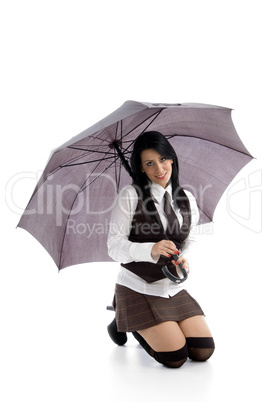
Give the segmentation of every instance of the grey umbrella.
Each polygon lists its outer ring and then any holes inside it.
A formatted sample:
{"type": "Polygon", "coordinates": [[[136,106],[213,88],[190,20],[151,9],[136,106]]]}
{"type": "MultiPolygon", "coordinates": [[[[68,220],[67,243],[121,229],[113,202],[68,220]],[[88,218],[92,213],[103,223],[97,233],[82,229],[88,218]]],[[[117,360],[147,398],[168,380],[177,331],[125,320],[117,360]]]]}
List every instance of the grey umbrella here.
{"type": "Polygon", "coordinates": [[[192,192],[197,201],[200,213],[200,224],[212,221],[216,206],[224,191],[235,176],[252,158],[237,134],[231,118],[231,109],[227,108],[202,104],[158,104],[127,101],[117,110],[96,124],[73,138],[52,152],[46,167],[17,226],[25,229],[35,237],[49,253],[59,269],[81,263],[111,260],[107,252],[107,236],[109,228],[109,218],[118,191],[124,186],[131,183],[131,170],[128,162],[134,141],[140,133],[150,130],[159,131],[167,137],[177,152],[180,170],[180,184],[186,189],[192,192]]]}

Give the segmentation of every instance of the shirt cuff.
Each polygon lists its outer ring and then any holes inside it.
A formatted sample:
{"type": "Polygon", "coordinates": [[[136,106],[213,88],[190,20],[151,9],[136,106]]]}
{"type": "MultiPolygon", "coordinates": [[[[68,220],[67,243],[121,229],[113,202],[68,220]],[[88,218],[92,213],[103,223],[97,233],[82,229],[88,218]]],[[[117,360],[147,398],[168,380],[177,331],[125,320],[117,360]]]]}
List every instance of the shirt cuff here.
{"type": "Polygon", "coordinates": [[[130,254],[133,261],[139,262],[144,261],[153,263],[157,263],[158,259],[159,258],[155,259],[152,258],[151,253],[152,248],[155,243],[151,242],[147,242],[143,243],[133,243],[130,248],[130,254]]]}

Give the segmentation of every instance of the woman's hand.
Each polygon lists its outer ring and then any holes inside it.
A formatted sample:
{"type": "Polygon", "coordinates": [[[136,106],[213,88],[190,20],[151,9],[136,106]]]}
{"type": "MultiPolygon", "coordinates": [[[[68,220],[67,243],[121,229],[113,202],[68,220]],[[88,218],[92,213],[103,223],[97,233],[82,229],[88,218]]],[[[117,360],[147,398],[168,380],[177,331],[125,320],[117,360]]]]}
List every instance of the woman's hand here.
{"type": "Polygon", "coordinates": [[[173,242],[169,240],[162,240],[154,244],[151,250],[151,255],[153,259],[157,259],[161,255],[168,257],[171,257],[171,254],[178,254],[180,253],[173,242]]]}
{"type": "Polygon", "coordinates": [[[187,273],[189,273],[189,265],[188,261],[184,258],[182,257],[184,256],[180,256],[177,261],[173,260],[172,261],[173,264],[178,268],[179,264],[182,263],[182,268],[186,270],[187,273]]]}

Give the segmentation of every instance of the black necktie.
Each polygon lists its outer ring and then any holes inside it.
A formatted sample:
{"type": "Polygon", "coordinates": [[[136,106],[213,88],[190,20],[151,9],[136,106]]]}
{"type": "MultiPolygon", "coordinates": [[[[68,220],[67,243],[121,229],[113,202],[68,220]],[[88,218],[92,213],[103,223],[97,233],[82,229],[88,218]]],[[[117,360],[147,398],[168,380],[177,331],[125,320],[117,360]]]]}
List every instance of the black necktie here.
{"type": "Polygon", "coordinates": [[[164,195],[164,211],[166,215],[167,219],[167,227],[166,232],[169,234],[174,234],[178,232],[180,228],[179,222],[177,217],[171,205],[170,200],[170,196],[168,192],[166,191],[164,195]]]}
{"type": "MultiPolygon", "coordinates": [[[[167,237],[179,233],[180,229],[179,221],[170,203],[170,195],[166,192],[165,191],[164,198],[164,211],[165,213],[167,218],[167,222],[168,222],[166,231],[167,237]]],[[[182,264],[180,262],[179,267],[183,274],[183,278],[180,278],[178,274],[178,276],[172,274],[168,269],[167,265],[165,265],[162,269],[162,270],[167,278],[176,283],[180,283],[184,282],[187,278],[187,274],[186,270],[183,269],[182,264]]],[[[177,261],[179,257],[176,254],[171,256],[175,261],[177,261]]]]}
{"type": "MultiPolygon", "coordinates": [[[[170,194],[165,191],[164,198],[164,211],[168,222],[166,231],[167,239],[171,238],[172,235],[177,234],[180,232],[180,226],[179,221],[176,214],[172,208],[170,201],[170,194]]],[[[167,266],[166,265],[161,269],[164,273],[164,275],[172,281],[176,283],[180,283],[184,282],[187,278],[187,272],[183,269],[182,264],[180,262],[179,267],[183,274],[183,278],[180,278],[178,274],[178,276],[174,275],[169,271],[167,266]]],[[[172,258],[176,261],[177,261],[179,257],[177,254],[174,254],[170,257],[172,258]]]]}

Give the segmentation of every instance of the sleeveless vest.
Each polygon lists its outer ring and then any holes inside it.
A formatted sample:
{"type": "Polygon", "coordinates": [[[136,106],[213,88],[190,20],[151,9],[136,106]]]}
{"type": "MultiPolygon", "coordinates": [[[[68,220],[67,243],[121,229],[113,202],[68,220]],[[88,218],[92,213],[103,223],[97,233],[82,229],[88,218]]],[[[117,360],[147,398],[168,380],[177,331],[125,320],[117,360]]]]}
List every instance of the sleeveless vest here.
{"type": "MultiPolygon", "coordinates": [[[[141,243],[148,242],[155,242],[155,243],[164,239],[162,231],[158,223],[156,222],[154,217],[147,213],[143,201],[139,199],[134,216],[132,221],[130,234],[128,239],[133,242],[141,243]]],[[[157,263],[145,262],[147,261],[139,262],[121,263],[120,265],[137,275],[149,283],[157,281],[161,279],[166,278],[161,269],[165,264],[173,275],[177,276],[176,268],[171,261],[172,258],[164,257],[166,256],[161,256],[157,263]]],[[[169,240],[173,241],[178,249],[180,248],[182,243],[187,237],[189,233],[189,219],[188,214],[183,214],[183,224],[181,228],[177,228],[178,224],[178,218],[176,227],[172,227],[171,233],[166,232],[169,240]]],[[[153,214],[155,214],[157,221],[161,222],[157,211],[155,205],[153,214]]]]}

